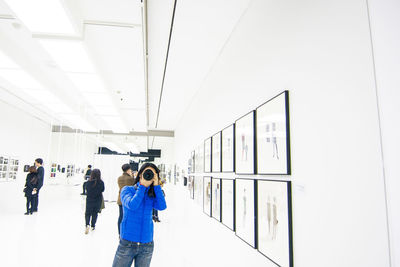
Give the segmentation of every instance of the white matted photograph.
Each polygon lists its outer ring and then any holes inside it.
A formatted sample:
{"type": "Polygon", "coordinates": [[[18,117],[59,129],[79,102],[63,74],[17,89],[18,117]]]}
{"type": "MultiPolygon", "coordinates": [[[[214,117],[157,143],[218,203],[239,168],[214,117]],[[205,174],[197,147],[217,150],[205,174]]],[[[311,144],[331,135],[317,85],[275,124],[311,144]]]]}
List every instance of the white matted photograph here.
{"type": "Polygon", "coordinates": [[[212,201],[211,197],[212,189],[211,177],[203,177],[203,210],[207,215],[211,216],[211,209],[212,201]]]}
{"type": "Polygon", "coordinates": [[[217,178],[212,178],[212,217],[213,217],[219,221],[221,221],[221,179],[217,178]]]}
{"type": "Polygon", "coordinates": [[[256,109],[256,125],[257,147],[257,174],[290,174],[290,150],[289,125],[288,102],[288,91],[285,91],[273,98],[256,109]]]}
{"type": "Polygon", "coordinates": [[[258,244],[258,249],[261,253],[280,266],[285,267],[292,267],[292,251],[291,247],[292,242],[291,207],[291,197],[290,182],[280,181],[257,180],[257,210],[258,214],[257,219],[257,226],[258,234],[257,238],[258,244]]]}
{"type": "Polygon", "coordinates": [[[232,125],[228,126],[227,128],[223,129],[221,134],[222,136],[222,145],[221,143],[222,149],[221,148],[222,156],[222,163],[221,161],[222,168],[222,172],[233,172],[235,171],[234,166],[234,160],[235,156],[234,151],[234,132],[235,128],[233,123],[232,125]]]}
{"type": "Polygon", "coordinates": [[[251,179],[238,179],[238,177],[235,181],[235,227],[236,235],[251,246],[255,248],[255,194],[254,189],[255,181],[251,179]]]}
{"type": "Polygon", "coordinates": [[[254,116],[255,112],[253,111],[237,120],[235,124],[235,169],[236,173],[241,174],[254,174],[255,169],[254,166],[255,161],[254,160],[254,116]]]}
{"type": "Polygon", "coordinates": [[[223,224],[229,228],[229,229],[234,230],[234,184],[235,180],[231,179],[221,179],[221,183],[222,195],[221,199],[222,203],[221,214],[221,220],[223,224]]]}
{"type": "Polygon", "coordinates": [[[211,167],[212,160],[212,156],[211,158],[212,152],[212,138],[210,137],[204,141],[204,172],[211,172],[212,165],[211,167]]]}
{"type": "Polygon", "coordinates": [[[212,172],[221,172],[221,132],[218,132],[218,133],[212,136],[212,172]]]}

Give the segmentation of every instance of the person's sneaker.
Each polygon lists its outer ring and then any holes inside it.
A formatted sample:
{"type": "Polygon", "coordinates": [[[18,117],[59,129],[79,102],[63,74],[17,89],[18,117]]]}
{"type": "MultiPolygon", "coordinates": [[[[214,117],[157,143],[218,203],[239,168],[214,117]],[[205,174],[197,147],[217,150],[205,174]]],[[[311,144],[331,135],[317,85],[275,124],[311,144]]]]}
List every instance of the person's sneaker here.
{"type": "Polygon", "coordinates": [[[91,230],[94,231],[95,229],[95,227],[91,227],[91,230]]]}
{"type": "Polygon", "coordinates": [[[79,195],[86,195],[86,193],[82,193],[79,195]]]}
{"type": "Polygon", "coordinates": [[[27,212],[25,213],[23,214],[25,215],[29,215],[31,213],[27,212]]]}
{"type": "Polygon", "coordinates": [[[90,225],[86,226],[85,233],[86,234],[90,233],[89,232],[90,226],[88,226],[90,225]]]}

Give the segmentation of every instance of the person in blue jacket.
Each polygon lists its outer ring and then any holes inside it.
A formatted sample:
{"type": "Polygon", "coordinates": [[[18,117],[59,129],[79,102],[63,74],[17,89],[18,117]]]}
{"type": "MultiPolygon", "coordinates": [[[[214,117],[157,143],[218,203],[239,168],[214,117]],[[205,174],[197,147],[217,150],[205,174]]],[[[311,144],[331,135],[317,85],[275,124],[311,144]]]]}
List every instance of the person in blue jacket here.
{"type": "Polygon", "coordinates": [[[123,218],[120,226],[121,232],[119,245],[114,258],[112,267],[130,267],[135,259],[135,267],[148,267],[150,264],[154,248],[153,236],[154,232],[154,227],[152,217],[152,210],[166,210],[166,202],[159,181],[159,169],[153,163],[144,163],[141,167],[134,181],[134,186],[125,186],[121,192],[121,200],[123,208],[123,218]],[[148,169],[152,172],[153,176],[152,180],[147,180],[143,177],[149,173],[148,169]]]}

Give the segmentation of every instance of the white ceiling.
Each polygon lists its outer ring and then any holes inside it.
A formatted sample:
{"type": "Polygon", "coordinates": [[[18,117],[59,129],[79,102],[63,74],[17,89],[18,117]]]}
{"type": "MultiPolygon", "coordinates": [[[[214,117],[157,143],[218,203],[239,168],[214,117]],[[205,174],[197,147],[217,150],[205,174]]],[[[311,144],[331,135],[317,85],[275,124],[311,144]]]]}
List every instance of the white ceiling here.
{"type": "MultiPolygon", "coordinates": [[[[32,0],[0,0],[0,50],[18,65],[11,71],[27,73],[32,76],[35,82],[24,80],[26,84],[15,84],[9,70],[0,64],[0,100],[21,104],[20,107],[53,124],[61,124],[86,130],[112,130],[116,132],[147,131],[146,120],[147,111],[149,116],[149,128],[155,128],[174,4],[175,0],[152,0],[148,1],[148,84],[149,104],[146,108],[146,98],[142,19],[142,4],[140,0],[36,0],[32,8],[36,13],[23,9],[25,3],[32,4],[32,0]],[[59,25],[54,14],[49,14],[49,1],[61,8],[56,12],[64,11],[74,30],[72,34],[65,29],[50,26],[59,25]],[[6,3],[12,2],[13,11],[6,3]],[[39,23],[47,18],[49,23],[39,23]],[[40,84],[38,89],[33,84],[40,84]]],[[[174,24],[157,129],[174,130],[183,114],[201,87],[250,0],[210,0],[196,1],[177,1],[174,24]]]]}

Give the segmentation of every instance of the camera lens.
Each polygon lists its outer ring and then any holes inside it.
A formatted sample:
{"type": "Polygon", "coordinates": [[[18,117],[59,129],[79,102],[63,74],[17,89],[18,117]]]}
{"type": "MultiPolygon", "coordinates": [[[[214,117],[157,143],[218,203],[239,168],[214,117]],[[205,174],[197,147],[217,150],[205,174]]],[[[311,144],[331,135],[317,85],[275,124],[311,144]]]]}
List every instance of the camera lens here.
{"type": "Polygon", "coordinates": [[[143,178],[148,181],[152,180],[154,176],[154,174],[150,169],[146,169],[148,170],[145,170],[143,174],[143,178]]]}

